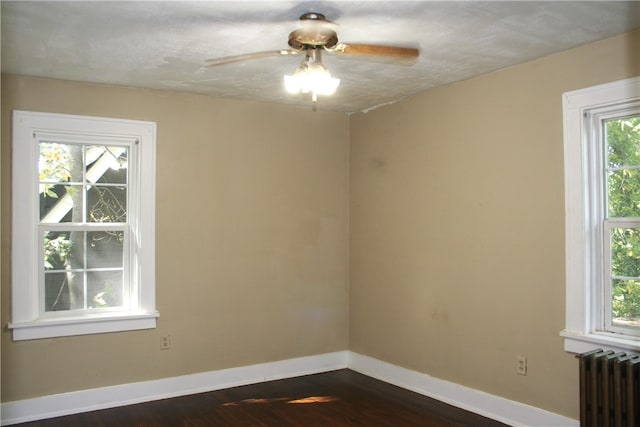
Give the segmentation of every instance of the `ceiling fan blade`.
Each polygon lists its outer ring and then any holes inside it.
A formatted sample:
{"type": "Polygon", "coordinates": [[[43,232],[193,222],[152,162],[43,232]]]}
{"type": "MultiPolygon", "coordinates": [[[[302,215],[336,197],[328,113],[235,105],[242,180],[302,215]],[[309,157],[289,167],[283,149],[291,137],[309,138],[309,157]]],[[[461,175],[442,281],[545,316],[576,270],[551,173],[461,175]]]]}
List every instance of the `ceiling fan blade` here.
{"type": "Polygon", "coordinates": [[[362,44],[351,44],[339,43],[334,49],[326,49],[330,52],[342,55],[356,56],[374,60],[401,62],[402,63],[413,63],[419,57],[419,50],[415,48],[394,46],[362,44]]]}
{"type": "Polygon", "coordinates": [[[303,52],[291,49],[286,49],[284,50],[280,50],[257,52],[246,54],[237,55],[218,58],[207,59],[206,62],[210,63],[206,66],[211,67],[218,66],[248,60],[260,59],[269,57],[285,55],[295,55],[303,52]]]}

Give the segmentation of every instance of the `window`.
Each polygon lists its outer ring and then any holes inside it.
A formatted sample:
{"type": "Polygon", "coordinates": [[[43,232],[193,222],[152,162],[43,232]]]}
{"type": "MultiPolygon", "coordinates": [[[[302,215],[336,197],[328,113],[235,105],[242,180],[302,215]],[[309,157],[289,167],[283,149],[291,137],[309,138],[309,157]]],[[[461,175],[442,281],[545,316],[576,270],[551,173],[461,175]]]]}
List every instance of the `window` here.
{"type": "Polygon", "coordinates": [[[154,328],[158,314],[155,309],[155,251],[154,247],[155,209],[155,123],[81,116],[14,111],[13,115],[12,250],[12,321],[9,326],[16,340],[154,328]]]}
{"type": "Polygon", "coordinates": [[[573,352],[583,352],[600,346],[617,350],[640,350],[640,78],[634,78],[564,94],[566,245],[567,288],[566,297],[566,327],[561,334],[565,339],[565,350],[573,352]]]}

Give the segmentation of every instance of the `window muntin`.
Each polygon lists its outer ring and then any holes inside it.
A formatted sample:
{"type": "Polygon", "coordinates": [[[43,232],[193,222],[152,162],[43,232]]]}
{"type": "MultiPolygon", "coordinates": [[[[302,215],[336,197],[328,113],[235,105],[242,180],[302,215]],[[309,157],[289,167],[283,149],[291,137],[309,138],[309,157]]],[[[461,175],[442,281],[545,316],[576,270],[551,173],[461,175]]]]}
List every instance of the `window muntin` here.
{"type": "Polygon", "coordinates": [[[12,200],[12,320],[8,327],[13,330],[13,339],[18,340],[155,328],[157,315],[155,303],[155,123],[129,120],[20,111],[13,111],[12,200]],[[73,278],[74,293],[72,298],[68,288],[69,278],[73,278]]]}

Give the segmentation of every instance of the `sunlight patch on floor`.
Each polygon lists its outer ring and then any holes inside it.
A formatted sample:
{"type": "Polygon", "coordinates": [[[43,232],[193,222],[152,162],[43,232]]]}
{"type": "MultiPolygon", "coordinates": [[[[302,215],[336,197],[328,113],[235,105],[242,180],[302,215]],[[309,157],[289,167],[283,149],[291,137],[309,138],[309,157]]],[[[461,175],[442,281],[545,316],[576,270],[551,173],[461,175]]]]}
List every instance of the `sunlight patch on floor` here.
{"type": "Polygon", "coordinates": [[[235,402],[229,402],[222,405],[223,406],[235,406],[251,404],[267,404],[279,402],[284,402],[288,404],[303,404],[322,403],[326,403],[333,402],[339,400],[337,397],[331,396],[311,396],[297,399],[292,399],[288,397],[272,398],[265,398],[247,399],[235,402]]]}

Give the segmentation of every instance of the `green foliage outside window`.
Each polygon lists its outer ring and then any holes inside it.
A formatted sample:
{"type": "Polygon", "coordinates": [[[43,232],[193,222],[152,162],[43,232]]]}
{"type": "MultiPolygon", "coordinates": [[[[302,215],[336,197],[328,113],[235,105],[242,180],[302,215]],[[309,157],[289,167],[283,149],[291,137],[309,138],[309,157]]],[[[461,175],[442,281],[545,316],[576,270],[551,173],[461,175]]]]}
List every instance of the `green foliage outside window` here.
{"type": "MultiPolygon", "coordinates": [[[[608,176],[607,189],[608,218],[640,218],[640,115],[628,118],[606,121],[607,159],[608,176]]],[[[640,319],[640,228],[613,228],[611,239],[612,308],[612,318],[617,319],[640,319]]]]}

